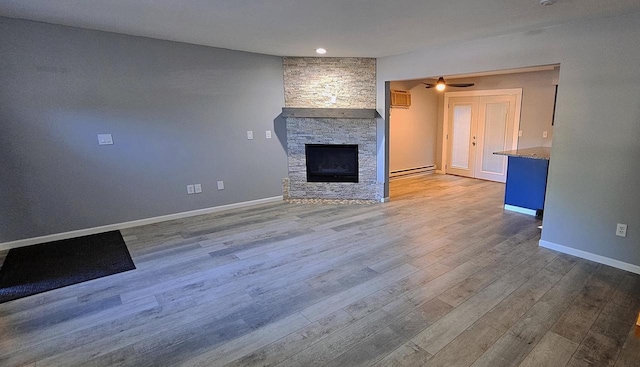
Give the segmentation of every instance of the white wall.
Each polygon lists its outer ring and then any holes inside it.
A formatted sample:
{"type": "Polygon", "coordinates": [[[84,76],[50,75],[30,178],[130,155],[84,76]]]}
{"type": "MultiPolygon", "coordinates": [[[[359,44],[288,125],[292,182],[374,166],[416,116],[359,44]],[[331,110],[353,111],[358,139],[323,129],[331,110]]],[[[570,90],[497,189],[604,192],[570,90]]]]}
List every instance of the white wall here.
{"type": "Polygon", "coordinates": [[[540,65],[561,64],[556,114],[542,237],[546,244],[554,244],[634,265],[640,269],[640,170],[640,67],[640,12],[621,16],[596,19],[533,31],[471,41],[440,45],[437,53],[430,49],[402,55],[378,59],[378,109],[381,116],[385,116],[384,82],[391,80],[408,80],[430,75],[451,75],[540,65]],[[615,237],[615,227],[617,222],[629,224],[628,238],[615,237]]]}
{"type": "Polygon", "coordinates": [[[438,94],[434,90],[426,89],[420,82],[392,82],[390,88],[410,91],[412,102],[410,108],[393,108],[390,115],[389,148],[390,172],[436,164],[436,154],[438,122],[438,94]]]}

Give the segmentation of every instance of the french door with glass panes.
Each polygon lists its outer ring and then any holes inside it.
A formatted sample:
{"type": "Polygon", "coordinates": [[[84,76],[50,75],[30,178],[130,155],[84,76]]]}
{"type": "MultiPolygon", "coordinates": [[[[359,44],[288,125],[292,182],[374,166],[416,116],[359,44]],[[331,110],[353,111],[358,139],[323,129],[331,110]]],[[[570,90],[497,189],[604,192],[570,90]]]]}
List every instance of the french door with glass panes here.
{"type": "Polygon", "coordinates": [[[466,96],[448,98],[448,135],[446,139],[448,147],[446,173],[451,174],[500,182],[506,182],[507,160],[505,156],[494,155],[493,152],[515,149],[517,145],[516,128],[516,95],[510,94],[506,95],[466,96]]]}

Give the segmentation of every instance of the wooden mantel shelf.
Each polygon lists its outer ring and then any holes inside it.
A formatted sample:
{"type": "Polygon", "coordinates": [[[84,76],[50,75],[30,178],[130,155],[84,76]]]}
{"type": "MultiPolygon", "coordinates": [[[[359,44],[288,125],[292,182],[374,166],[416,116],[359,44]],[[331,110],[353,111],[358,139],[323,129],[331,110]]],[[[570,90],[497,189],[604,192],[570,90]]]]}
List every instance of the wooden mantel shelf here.
{"type": "Polygon", "coordinates": [[[336,108],[285,108],[282,109],[282,117],[286,118],[290,117],[297,118],[342,118],[365,119],[372,119],[378,117],[377,111],[374,109],[358,109],[336,108]]]}

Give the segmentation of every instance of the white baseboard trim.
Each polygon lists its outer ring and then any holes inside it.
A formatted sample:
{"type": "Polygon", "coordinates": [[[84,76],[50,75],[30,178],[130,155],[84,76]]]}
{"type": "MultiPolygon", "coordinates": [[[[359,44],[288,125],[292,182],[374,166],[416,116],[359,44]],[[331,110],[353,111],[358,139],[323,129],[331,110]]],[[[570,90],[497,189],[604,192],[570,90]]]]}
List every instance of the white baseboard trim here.
{"type": "Polygon", "coordinates": [[[504,204],[504,209],[507,210],[516,212],[529,215],[536,216],[536,210],[534,210],[517,206],[512,205],[504,204]]]}
{"type": "Polygon", "coordinates": [[[18,240],[4,243],[0,243],[0,250],[7,250],[13,248],[22,247],[36,244],[94,234],[110,231],[157,223],[172,220],[213,213],[227,210],[281,201],[283,200],[283,196],[277,196],[268,198],[261,199],[237,203],[183,212],[160,216],[125,222],[101,226],[42,236],[18,240]]]}
{"type": "Polygon", "coordinates": [[[380,201],[382,203],[386,203],[390,201],[390,197],[383,197],[385,198],[381,198],[380,201]]]}
{"type": "Polygon", "coordinates": [[[610,266],[637,274],[640,274],[640,266],[635,265],[603,256],[569,247],[544,240],[539,240],[539,246],[546,248],[592,261],[610,266]]]}

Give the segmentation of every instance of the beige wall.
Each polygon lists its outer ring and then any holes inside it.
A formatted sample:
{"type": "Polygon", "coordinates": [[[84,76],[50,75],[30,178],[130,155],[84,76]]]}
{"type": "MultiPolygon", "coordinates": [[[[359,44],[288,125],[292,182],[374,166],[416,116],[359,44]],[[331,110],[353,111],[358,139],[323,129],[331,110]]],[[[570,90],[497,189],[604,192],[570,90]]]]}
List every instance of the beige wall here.
{"type": "Polygon", "coordinates": [[[285,107],[314,108],[363,108],[372,109],[376,108],[376,60],[369,58],[321,58],[283,57],[285,107]],[[334,104],[331,100],[332,96],[337,97],[334,104]]]}
{"type": "MultiPolygon", "coordinates": [[[[521,110],[521,114],[519,130],[523,131],[523,136],[518,138],[518,148],[523,148],[543,146],[551,146],[553,131],[552,121],[555,92],[554,82],[558,77],[558,70],[550,70],[522,73],[507,74],[448,80],[453,83],[474,83],[474,87],[462,88],[450,88],[446,91],[492,90],[501,89],[522,88],[523,92],[521,110]],[[547,131],[547,138],[543,138],[543,131],[547,131]]],[[[437,155],[436,159],[438,168],[442,168],[442,136],[443,114],[442,108],[438,118],[437,155]]],[[[441,98],[439,103],[443,104],[445,100],[441,98]]]]}
{"type": "MultiPolygon", "coordinates": [[[[440,170],[442,166],[442,135],[444,94],[433,89],[427,89],[418,81],[391,82],[391,89],[411,90],[412,104],[409,109],[394,108],[390,111],[389,142],[390,146],[389,159],[390,172],[433,164],[440,170]]],[[[519,129],[523,131],[523,136],[518,139],[518,148],[545,146],[551,146],[553,131],[552,121],[555,90],[554,82],[558,77],[558,69],[554,70],[507,74],[448,80],[457,83],[475,83],[475,86],[467,88],[449,88],[447,92],[523,88],[523,94],[520,125],[519,129]],[[543,131],[547,131],[548,137],[543,139],[543,131]]]]}
{"type": "MultiPolygon", "coordinates": [[[[474,78],[456,79],[452,82],[461,83],[475,83],[474,87],[464,88],[466,90],[485,90],[519,88],[523,89],[522,105],[520,125],[520,129],[524,135],[518,139],[518,148],[545,146],[551,146],[553,130],[552,122],[555,91],[554,81],[558,76],[558,70],[544,71],[488,76],[474,78]],[[548,132],[547,138],[543,138],[543,130],[548,132]]],[[[458,88],[454,91],[459,91],[463,89],[458,88]]]]}
{"type": "Polygon", "coordinates": [[[390,172],[426,166],[436,163],[436,145],[438,125],[438,94],[434,90],[426,89],[420,82],[393,82],[390,89],[407,90],[411,92],[412,103],[409,109],[397,108],[392,108],[390,115],[389,147],[390,172]]]}

